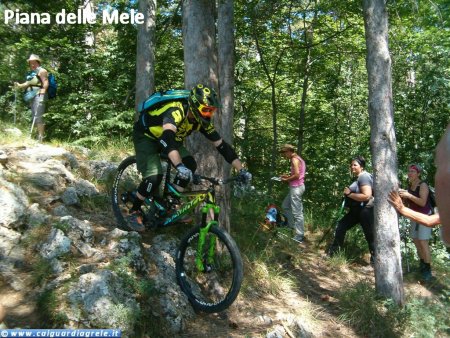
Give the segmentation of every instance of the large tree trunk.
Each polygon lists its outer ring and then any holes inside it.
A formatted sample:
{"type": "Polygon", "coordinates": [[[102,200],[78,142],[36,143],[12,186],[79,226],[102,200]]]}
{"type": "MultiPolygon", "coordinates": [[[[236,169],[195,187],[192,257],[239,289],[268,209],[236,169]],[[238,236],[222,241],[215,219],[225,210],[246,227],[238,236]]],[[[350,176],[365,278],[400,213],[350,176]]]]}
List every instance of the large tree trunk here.
{"type": "Polygon", "coordinates": [[[139,12],[144,14],[144,23],[139,25],[138,24],[136,60],[136,84],[135,107],[136,111],[135,116],[135,122],[138,117],[138,105],[148,97],[154,90],[155,83],[154,76],[154,70],[155,58],[154,51],[156,11],[156,0],[139,0],[139,12]]]}
{"type": "MultiPolygon", "coordinates": [[[[234,105],[234,29],[233,0],[220,0],[218,7],[218,47],[219,87],[221,102],[221,108],[220,112],[221,118],[219,131],[223,139],[230,144],[233,144],[233,127],[234,105]]],[[[223,197],[219,199],[222,211],[220,215],[220,224],[230,232],[230,225],[229,216],[231,209],[230,187],[226,186],[223,197]]],[[[223,164],[220,176],[224,177],[228,177],[230,172],[230,165],[223,160],[223,164]]]]}
{"type": "Polygon", "coordinates": [[[388,48],[388,17],[385,5],[385,0],[363,0],[364,11],[365,31],[367,51],[367,60],[366,64],[368,73],[369,101],[369,111],[371,131],[371,141],[374,178],[375,204],[374,208],[375,220],[375,239],[376,253],[375,270],[376,290],[382,295],[392,299],[399,305],[404,305],[404,296],[400,249],[400,240],[396,211],[387,203],[387,196],[390,190],[398,185],[397,172],[396,141],[394,128],[391,69],[391,61],[388,48]]]}
{"type": "MultiPolygon", "coordinates": [[[[183,38],[184,52],[185,74],[185,84],[186,88],[190,89],[198,83],[202,83],[218,90],[217,65],[217,54],[215,42],[215,2],[208,0],[183,0],[183,38]]],[[[199,133],[194,133],[186,139],[186,144],[188,149],[195,158],[198,164],[198,172],[207,175],[218,175],[223,172],[221,166],[222,161],[218,161],[218,154],[214,147],[204,136],[199,133]]],[[[220,127],[221,123],[221,114],[219,110],[214,118],[214,124],[220,127]]]]}
{"type": "MultiPolygon", "coordinates": [[[[203,83],[216,89],[218,88],[216,47],[215,42],[215,2],[207,0],[183,0],[183,38],[184,52],[185,74],[185,84],[186,88],[190,89],[198,83],[203,83]]],[[[188,137],[186,141],[187,147],[194,156],[198,164],[199,172],[208,175],[218,175],[220,172],[217,167],[217,153],[212,144],[205,139],[200,133],[195,133],[188,137]]],[[[214,118],[214,124],[220,124],[220,112],[214,118]]]]}

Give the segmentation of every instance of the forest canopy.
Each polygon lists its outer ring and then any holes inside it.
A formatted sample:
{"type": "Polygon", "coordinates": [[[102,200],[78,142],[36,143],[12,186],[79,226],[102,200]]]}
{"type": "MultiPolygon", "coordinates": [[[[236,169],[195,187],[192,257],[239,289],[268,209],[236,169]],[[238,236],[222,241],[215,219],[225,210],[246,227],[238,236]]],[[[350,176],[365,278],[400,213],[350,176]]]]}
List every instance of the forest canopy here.
{"type": "MultiPolygon", "coordinates": [[[[287,163],[279,157],[271,167],[273,144],[291,143],[298,145],[308,166],[306,199],[307,207],[323,208],[338,205],[343,186],[351,182],[348,167],[351,156],[359,154],[370,160],[370,134],[367,96],[366,50],[362,10],[359,2],[269,1],[234,1],[235,37],[234,144],[252,172],[257,172],[255,183],[259,191],[267,191],[272,175],[288,170],[287,163]],[[274,127],[278,136],[274,140],[274,127]]],[[[0,69],[0,119],[12,123],[13,113],[17,114],[17,124],[30,124],[30,113],[20,96],[16,96],[10,86],[15,81],[22,81],[28,70],[26,61],[31,52],[40,55],[46,68],[56,76],[59,85],[57,98],[50,102],[46,118],[48,137],[88,146],[117,138],[130,138],[133,120],[136,73],[136,43],[139,14],[137,1],[80,1],[58,0],[49,2],[16,0],[0,2],[0,39],[2,46],[0,69]],[[10,13],[49,13],[49,24],[24,24],[10,13]],[[67,24],[68,12],[77,15],[70,20],[84,20],[78,13],[88,2],[93,4],[95,20],[88,16],[85,23],[67,24]],[[55,21],[59,13],[65,13],[66,24],[55,21]],[[114,23],[105,22],[104,15],[116,18],[114,23]]],[[[450,66],[450,6],[446,0],[432,2],[402,1],[388,2],[389,21],[389,46],[392,62],[395,127],[401,183],[405,185],[407,164],[417,162],[424,166],[427,180],[433,183],[433,149],[449,120],[450,104],[449,92],[450,66]]],[[[155,90],[183,88],[184,76],[181,5],[179,1],[166,0],[157,2],[155,65],[155,90]]],[[[272,197],[277,198],[280,192],[276,191],[272,197]]]]}

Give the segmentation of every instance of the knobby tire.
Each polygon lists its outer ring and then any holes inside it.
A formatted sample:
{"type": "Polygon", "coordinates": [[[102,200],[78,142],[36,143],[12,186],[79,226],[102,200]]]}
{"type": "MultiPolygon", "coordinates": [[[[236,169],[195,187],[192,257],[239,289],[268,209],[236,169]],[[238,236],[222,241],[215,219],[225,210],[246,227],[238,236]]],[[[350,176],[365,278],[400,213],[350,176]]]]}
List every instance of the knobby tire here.
{"type": "Polygon", "coordinates": [[[128,192],[135,191],[140,181],[141,177],[136,167],[136,160],[135,156],[130,156],[124,160],[119,164],[113,185],[111,197],[112,199],[112,208],[119,228],[123,230],[130,231],[126,218],[131,207],[130,203],[126,204],[121,199],[121,194],[128,192]]]}
{"type": "Polygon", "coordinates": [[[176,273],[177,281],[181,289],[187,296],[191,304],[195,310],[210,313],[220,312],[228,308],[234,301],[239,293],[243,278],[243,264],[240,252],[235,242],[229,234],[223,229],[213,225],[208,232],[203,251],[201,256],[206,258],[209,248],[211,236],[215,236],[216,240],[214,258],[214,262],[211,267],[211,271],[204,272],[197,269],[195,262],[200,226],[196,226],[182,240],[178,248],[176,256],[176,273]]]}

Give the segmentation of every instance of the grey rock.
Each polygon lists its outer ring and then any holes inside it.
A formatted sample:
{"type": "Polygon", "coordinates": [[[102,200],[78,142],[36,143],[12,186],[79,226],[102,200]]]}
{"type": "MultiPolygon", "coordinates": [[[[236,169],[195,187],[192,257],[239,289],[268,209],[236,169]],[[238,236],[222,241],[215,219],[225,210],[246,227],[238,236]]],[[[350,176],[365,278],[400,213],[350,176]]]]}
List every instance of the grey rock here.
{"type": "Polygon", "coordinates": [[[104,161],[89,161],[89,168],[93,178],[94,178],[99,181],[105,181],[109,180],[113,178],[117,169],[118,165],[110,162],[104,161]]]}
{"type": "Polygon", "coordinates": [[[29,207],[29,208],[27,212],[28,214],[28,219],[27,221],[29,226],[33,227],[45,224],[50,217],[45,211],[43,211],[39,208],[39,204],[35,203],[29,207]]]}
{"type": "Polygon", "coordinates": [[[53,190],[53,189],[58,186],[56,178],[52,174],[44,172],[36,172],[34,173],[28,173],[24,175],[24,181],[32,183],[35,186],[44,190],[53,190]]]}
{"type": "Polygon", "coordinates": [[[88,181],[83,179],[79,179],[75,181],[74,187],[76,192],[78,196],[80,196],[91,197],[99,194],[99,192],[95,185],[88,181]]]}
{"type": "Polygon", "coordinates": [[[29,205],[29,203],[24,191],[23,191],[21,187],[7,181],[0,176],[0,226],[16,228],[21,225],[22,221],[24,221],[26,216],[25,212],[29,205]]]}
{"type": "Polygon", "coordinates": [[[16,272],[18,268],[22,267],[25,263],[25,252],[20,243],[22,236],[21,234],[12,229],[0,226],[0,275],[4,281],[10,285],[14,290],[18,291],[24,288],[23,282],[16,272]]]}
{"type": "Polygon", "coordinates": [[[195,313],[190,304],[187,298],[181,290],[176,282],[175,269],[175,263],[174,259],[177,248],[177,240],[163,235],[158,235],[153,239],[152,244],[146,251],[150,261],[156,267],[153,269],[154,273],[150,277],[154,284],[156,289],[160,292],[159,303],[161,310],[161,315],[164,317],[170,331],[174,334],[182,332],[185,325],[185,321],[195,317],[195,313]]]}
{"type": "Polygon", "coordinates": [[[81,275],[78,281],[71,286],[67,296],[70,306],[70,316],[80,322],[85,321],[89,322],[92,327],[121,327],[124,337],[134,337],[133,329],[139,314],[140,308],[133,295],[133,291],[126,287],[115,273],[108,270],[101,270],[94,272],[88,273],[81,275]]]}
{"type": "Polygon", "coordinates": [[[4,132],[8,134],[12,135],[16,137],[18,137],[22,136],[22,131],[20,129],[16,128],[7,128],[3,130],[5,131],[4,132]]]}
{"type": "Polygon", "coordinates": [[[53,209],[53,213],[55,216],[59,216],[61,217],[70,215],[70,214],[67,208],[63,205],[59,205],[53,209]]]}
{"type": "Polygon", "coordinates": [[[66,253],[70,251],[71,241],[68,237],[65,236],[63,232],[59,229],[53,228],[51,232],[48,237],[47,241],[41,246],[40,251],[41,256],[47,259],[57,258],[66,253]]]}
{"type": "Polygon", "coordinates": [[[65,233],[73,242],[80,241],[91,243],[93,240],[93,233],[91,225],[88,221],[82,221],[78,219],[71,216],[64,216],[60,218],[59,225],[60,223],[61,227],[66,229],[65,233]]]}
{"type": "Polygon", "coordinates": [[[63,203],[70,206],[71,205],[79,205],[80,203],[80,201],[76,192],[76,189],[73,187],[68,187],[63,193],[61,196],[63,203]]]}
{"type": "Polygon", "coordinates": [[[79,163],[77,159],[73,154],[69,153],[65,153],[63,156],[68,162],[69,166],[71,169],[75,169],[79,168],[79,163]]]}

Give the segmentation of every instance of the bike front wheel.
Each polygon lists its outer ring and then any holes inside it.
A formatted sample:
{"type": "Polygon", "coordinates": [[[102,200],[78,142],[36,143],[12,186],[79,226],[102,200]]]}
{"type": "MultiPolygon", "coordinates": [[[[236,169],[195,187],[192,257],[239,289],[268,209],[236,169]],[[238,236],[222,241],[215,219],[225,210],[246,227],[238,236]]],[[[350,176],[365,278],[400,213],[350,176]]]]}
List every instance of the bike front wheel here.
{"type": "Polygon", "coordinates": [[[181,289],[187,296],[194,309],[200,311],[208,313],[213,313],[222,311],[228,308],[235,300],[239,292],[243,278],[243,264],[240,252],[235,242],[229,234],[223,229],[216,226],[212,226],[206,235],[204,243],[199,243],[200,239],[200,225],[194,228],[184,237],[179,246],[176,257],[176,271],[177,281],[181,289]],[[199,262],[202,267],[199,267],[199,262]]]}

